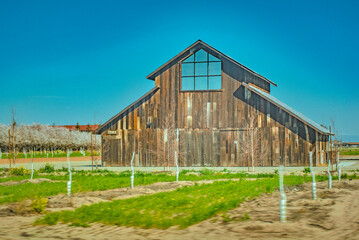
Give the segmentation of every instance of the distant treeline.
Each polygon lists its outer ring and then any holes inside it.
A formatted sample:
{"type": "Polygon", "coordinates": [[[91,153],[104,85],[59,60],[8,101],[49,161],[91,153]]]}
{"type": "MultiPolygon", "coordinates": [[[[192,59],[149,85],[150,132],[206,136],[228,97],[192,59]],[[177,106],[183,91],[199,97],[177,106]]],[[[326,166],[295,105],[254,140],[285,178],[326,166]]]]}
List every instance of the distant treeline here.
{"type": "MultiPolygon", "coordinates": [[[[14,141],[16,151],[29,150],[33,149],[38,150],[43,150],[45,149],[50,150],[63,149],[61,150],[70,149],[91,149],[91,133],[87,132],[73,131],[64,128],[38,124],[16,126],[13,134],[12,127],[6,125],[0,124],[0,148],[2,152],[7,152],[9,148],[9,130],[11,127],[10,136],[11,152],[12,150],[14,141]]],[[[94,149],[100,149],[101,140],[98,135],[95,141],[95,134],[93,137],[93,143],[94,149]]]]}

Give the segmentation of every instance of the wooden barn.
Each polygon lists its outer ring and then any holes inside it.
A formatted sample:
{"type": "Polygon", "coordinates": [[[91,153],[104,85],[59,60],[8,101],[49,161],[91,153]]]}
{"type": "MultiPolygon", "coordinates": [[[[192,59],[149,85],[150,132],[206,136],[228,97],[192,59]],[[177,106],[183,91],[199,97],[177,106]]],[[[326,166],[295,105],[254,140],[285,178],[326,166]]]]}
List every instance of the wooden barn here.
{"type": "Polygon", "coordinates": [[[316,165],[326,162],[326,154],[328,147],[329,131],[276,99],[270,94],[271,86],[278,86],[274,83],[200,40],[198,40],[173,58],[146,77],[155,82],[155,87],[129,106],[113,117],[97,129],[96,133],[102,135],[102,160],[104,166],[129,166],[133,152],[135,153],[135,166],[174,166],[174,151],[178,152],[179,166],[277,166],[281,164],[288,166],[308,165],[309,152],[313,152],[313,160],[316,165]]]}

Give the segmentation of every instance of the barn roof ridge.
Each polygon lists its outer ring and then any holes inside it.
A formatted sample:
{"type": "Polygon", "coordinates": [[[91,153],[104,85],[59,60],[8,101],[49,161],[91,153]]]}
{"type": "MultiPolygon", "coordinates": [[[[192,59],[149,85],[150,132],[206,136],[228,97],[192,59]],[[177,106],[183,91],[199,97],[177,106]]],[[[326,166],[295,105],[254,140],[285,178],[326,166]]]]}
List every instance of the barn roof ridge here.
{"type": "Polygon", "coordinates": [[[147,76],[146,78],[151,80],[155,80],[155,77],[159,75],[161,73],[166,70],[171,66],[179,61],[186,56],[192,54],[191,49],[197,46],[198,45],[202,45],[207,48],[215,52],[221,56],[225,58],[236,65],[241,67],[242,68],[258,77],[267,82],[275,86],[277,86],[277,84],[273,82],[261,75],[240,63],[227,55],[219,51],[213,47],[199,39],[188,47],[172,58],[147,76]]]}
{"type": "Polygon", "coordinates": [[[289,106],[283,103],[269,94],[264,92],[257,88],[243,82],[242,81],[242,85],[253,92],[254,92],[273,104],[287,112],[291,115],[302,121],[314,129],[318,131],[323,134],[330,134],[330,132],[326,129],[317,123],[310,119],[305,116],[289,106]]]}
{"type": "Polygon", "coordinates": [[[113,124],[131,112],[131,108],[133,108],[132,110],[136,109],[137,107],[148,100],[157,92],[160,87],[156,86],[142,96],[138,99],[132,103],[120,112],[110,119],[105,123],[99,127],[93,132],[96,134],[100,134],[109,128],[110,127],[108,126],[113,124]],[[145,99],[148,97],[149,97],[149,99],[145,99]],[[140,104],[137,106],[135,105],[140,104]]]}

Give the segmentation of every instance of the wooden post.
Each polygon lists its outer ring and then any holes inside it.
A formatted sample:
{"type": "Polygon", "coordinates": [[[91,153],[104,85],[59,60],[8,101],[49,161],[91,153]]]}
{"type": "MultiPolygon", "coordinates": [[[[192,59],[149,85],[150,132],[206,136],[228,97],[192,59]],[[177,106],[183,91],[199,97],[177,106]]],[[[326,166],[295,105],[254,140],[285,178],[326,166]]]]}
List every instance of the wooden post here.
{"type": "Polygon", "coordinates": [[[167,162],[166,155],[166,149],[167,135],[167,129],[164,129],[164,157],[163,155],[164,163],[164,171],[166,171],[166,166],[167,162]]]}
{"type": "Polygon", "coordinates": [[[32,181],[33,177],[34,170],[33,167],[33,150],[32,148],[31,155],[31,178],[30,178],[32,181]]]}
{"type": "Polygon", "coordinates": [[[94,170],[93,166],[94,164],[93,149],[93,135],[91,130],[91,153],[92,167],[92,172],[94,170]]]}
{"type": "Polygon", "coordinates": [[[247,156],[248,168],[248,172],[250,172],[250,158],[249,147],[248,136],[248,132],[249,132],[247,128],[247,136],[246,140],[247,144],[247,156]]]}
{"type": "Polygon", "coordinates": [[[13,154],[13,163],[15,167],[16,161],[16,153],[15,155],[16,150],[15,146],[16,140],[15,131],[15,127],[13,128],[12,139],[12,144],[13,152],[12,150],[13,154]]]}
{"type": "Polygon", "coordinates": [[[252,128],[251,130],[251,155],[252,169],[253,173],[254,171],[254,148],[253,143],[254,145],[253,139],[253,135],[254,133],[252,128]]]}
{"type": "MultiPolygon", "coordinates": [[[[331,126],[329,126],[330,134],[330,155],[329,160],[330,158],[331,162],[333,162],[332,155],[332,137],[331,126]]],[[[332,169],[333,171],[333,168],[332,169]]]]}
{"type": "Polygon", "coordinates": [[[11,149],[11,132],[9,128],[8,132],[9,136],[9,142],[8,155],[10,168],[11,170],[11,159],[10,155],[11,149]]]}
{"type": "Polygon", "coordinates": [[[337,147],[336,158],[336,171],[338,171],[339,155],[339,150],[337,147]]]}
{"type": "Polygon", "coordinates": [[[163,141],[163,171],[166,171],[166,143],[167,142],[163,141]]]}
{"type": "MultiPolygon", "coordinates": [[[[94,137],[95,152],[95,156],[96,170],[98,169],[98,165],[97,154],[96,148],[97,144],[96,137],[96,133],[94,137]]],[[[122,146],[122,138],[121,140],[121,148],[122,146]]],[[[121,157],[122,155],[122,150],[121,152],[121,157]]],[[[96,123],[95,124],[96,126],[96,123]]]]}

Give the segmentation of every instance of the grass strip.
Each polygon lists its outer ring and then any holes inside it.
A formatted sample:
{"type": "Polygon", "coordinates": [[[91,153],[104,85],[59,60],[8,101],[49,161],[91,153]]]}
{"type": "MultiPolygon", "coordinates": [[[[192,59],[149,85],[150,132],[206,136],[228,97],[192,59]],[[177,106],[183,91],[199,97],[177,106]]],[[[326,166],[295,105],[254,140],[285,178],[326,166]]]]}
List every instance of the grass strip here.
{"type": "MultiPolygon", "coordinates": [[[[67,152],[63,151],[60,152],[54,151],[53,155],[50,150],[48,153],[48,154],[44,152],[34,152],[34,158],[50,158],[67,157],[67,152]]],[[[31,157],[31,151],[29,152],[27,152],[26,157],[24,153],[17,153],[16,156],[17,159],[23,158],[27,158],[30,159],[31,157]]],[[[70,157],[83,157],[83,154],[79,151],[75,151],[70,154],[70,157]]],[[[13,159],[13,154],[8,155],[3,153],[0,159],[13,159]]],[[[85,151],[85,156],[91,156],[91,152],[89,151],[85,151]]],[[[98,156],[101,155],[97,152],[93,152],[94,156],[98,156]]]]}
{"type": "MultiPolygon", "coordinates": [[[[165,229],[175,225],[181,228],[185,228],[191,225],[202,221],[208,219],[217,214],[237,207],[239,203],[252,199],[264,193],[269,193],[278,188],[278,176],[274,178],[260,179],[252,181],[247,181],[243,179],[236,181],[221,181],[210,184],[194,185],[196,186],[180,188],[173,192],[161,193],[134,198],[90,205],[81,207],[73,211],[65,211],[50,213],[41,219],[37,220],[35,224],[47,224],[52,225],[59,222],[66,223],[70,223],[74,226],[86,226],[90,223],[98,222],[109,225],[128,226],[165,229]]],[[[310,181],[310,177],[292,176],[285,177],[285,185],[299,185],[306,181],[310,181]]]]}
{"type": "Polygon", "coordinates": [[[340,153],[340,155],[345,156],[352,156],[359,155],[359,150],[341,150],[340,153]]]}
{"type": "MultiPolygon", "coordinates": [[[[64,175],[49,174],[45,175],[35,174],[33,179],[40,178],[46,178],[57,182],[25,183],[9,186],[0,186],[0,204],[22,201],[26,199],[36,199],[42,197],[47,197],[57,195],[61,193],[66,193],[67,189],[68,173],[64,175]]],[[[94,172],[78,171],[73,174],[72,193],[95,191],[99,191],[118,188],[130,187],[130,177],[131,173],[128,171],[124,171],[119,173],[107,172],[98,173],[94,172]]],[[[235,173],[229,173],[206,171],[200,171],[195,174],[190,174],[184,171],[179,177],[181,181],[196,181],[205,180],[228,179],[255,178],[270,178],[272,179],[278,176],[274,174],[257,174],[235,173]]],[[[146,185],[152,184],[158,182],[171,182],[176,180],[175,176],[169,173],[157,173],[136,172],[135,177],[135,186],[146,185]]],[[[17,176],[4,178],[0,178],[0,182],[11,181],[18,181],[31,178],[26,175],[24,176],[17,176]]],[[[352,175],[342,174],[342,179],[349,178],[354,179],[359,178],[354,174],[352,175]]],[[[320,176],[316,176],[317,181],[323,181],[329,178],[326,176],[320,176]]],[[[333,180],[337,179],[336,175],[333,180]]]]}
{"type": "MultiPolygon", "coordinates": [[[[33,179],[40,178],[45,178],[59,182],[43,182],[35,184],[33,183],[25,183],[9,186],[0,186],[0,204],[22,201],[26,199],[35,199],[41,197],[47,197],[56,195],[62,193],[66,193],[67,187],[68,173],[64,175],[54,175],[56,174],[43,175],[35,174],[33,179]]],[[[94,172],[78,171],[73,174],[72,193],[95,191],[127,187],[130,187],[130,171],[125,171],[118,173],[110,172],[98,173],[94,172]]],[[[262,174],[252,175],[244,173],[220,173],[206,170],[195,174],[186,174],[187,172],[180,173],[180,179],[183,181],[196,181],[203,180],[228,179],[250,177],[274,177],[274,174],[262,174]]],[[[160,173],[160,174],[140,172],[136,172],[135,177],[135,186],[152,184],[158,182],[171,182],[176,180],[174,175],[167,173],[160,173]]],[[[24,176],[15,176],[4,178],[0,178],[1,182],[10,181],[18,181],[31,178],[28,174],[24,176]]]]}

